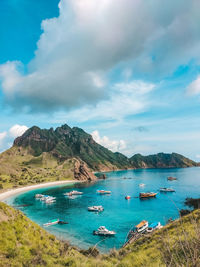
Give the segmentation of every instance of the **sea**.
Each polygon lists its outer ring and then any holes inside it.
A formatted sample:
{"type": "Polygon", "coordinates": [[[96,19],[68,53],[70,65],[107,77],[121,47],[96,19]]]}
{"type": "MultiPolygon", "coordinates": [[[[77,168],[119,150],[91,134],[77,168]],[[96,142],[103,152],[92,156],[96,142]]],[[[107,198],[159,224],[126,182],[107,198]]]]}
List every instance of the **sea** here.
{"type": "Polygon", "coordinates": [[[43,188],[26,192],[11,197],[5,200],[6,203],[22,211],[25,215],[59,239],[68,241],[73,245],[83,249],[87,249],[95,245],[102,253],[106,253],[114,248],[118,249],[122,247],[127,237],[128,231],[141,221],[146,219],[149,223],[160,222],[163,226],[167,223],[169,219],[178,219],[180,209],[189,209],[184,203],[187,197],[200,198],[200,167],[193,167],[191,168],[157,169],[143,169],[106,172],[107,179],[98,181],[94,183],[79,183],[43,188]],[[100,226],[105,226],[107,229],[116,231],[115,237],[104,237],[92,235],[94,231],[100,226]],[[35,194],[44,194],[56,197],[56,203],[46,204],[35,198],[35,194]],[[140,192],[158,192],[157,196],[154,198],[142,200],[138,197],[140,192]],[[59,219],[68,222],[68,224],[56,225],[45,227],[42,225],[54,219],[59,219]],[[98,213],[88,212],[87,208],[94,205],[102,205],[105,211],[98,213]],[[77,190],[83,192],[83,195],[70,198],[63,194],[72,190],[77,190]],[[163,193],[159,192],[160,187],[169,187],[175,189],[175,192],[163,193]],[[101,189],[111,191],[111,195],[101,195],[96,192],[101,189]],[[178,179],[174,181],[168,181],[167,176],[172,176],[178,179]],[[131,195],[130,201],[125,199],[125,195],[131,195]],[[146,184],[140,188],[139,184],[146,184]]]}

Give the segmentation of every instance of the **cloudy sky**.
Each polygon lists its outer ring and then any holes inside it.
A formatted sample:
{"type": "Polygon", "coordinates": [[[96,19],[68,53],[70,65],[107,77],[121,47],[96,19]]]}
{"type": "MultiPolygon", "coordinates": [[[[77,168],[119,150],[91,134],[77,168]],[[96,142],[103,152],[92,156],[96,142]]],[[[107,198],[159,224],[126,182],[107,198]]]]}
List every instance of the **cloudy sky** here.
{"type": "Polygon", "coordinates": [[[160,152],[177,152],[200,162],[200,11],[200,0],[170,0],[166,1],[154,0],[81,0],[0,0],[0,144],[0,152],[11,146],[14,138],[20,135],[28,128],[34,125],[44,128],[56,127],[66,123],[72,126],[77,126],[92,134],[96,141],[114,151],[119,151],[129,156],[136,153],[149,154],[160,152]]]}

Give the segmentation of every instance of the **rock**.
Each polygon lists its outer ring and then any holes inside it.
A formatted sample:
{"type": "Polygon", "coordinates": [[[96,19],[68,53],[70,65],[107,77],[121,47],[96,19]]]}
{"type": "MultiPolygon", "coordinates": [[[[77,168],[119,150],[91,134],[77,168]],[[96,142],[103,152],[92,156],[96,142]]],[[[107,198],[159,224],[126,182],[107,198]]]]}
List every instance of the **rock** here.
{"type": "Polygon", "coordinates": [[[107,179],[107,176],[104,174],[102,174],[100,177],[100,179],[105,179],[103,180],[107,179]]]}
{"type": "Polygon", "coordinates": [[[74,178],[78,180],[87,181],[93,181],[97,179],[97,178],[88,168],[85,162],[82,161],[77,159],[75,162],[74,167],[74,178]]]}

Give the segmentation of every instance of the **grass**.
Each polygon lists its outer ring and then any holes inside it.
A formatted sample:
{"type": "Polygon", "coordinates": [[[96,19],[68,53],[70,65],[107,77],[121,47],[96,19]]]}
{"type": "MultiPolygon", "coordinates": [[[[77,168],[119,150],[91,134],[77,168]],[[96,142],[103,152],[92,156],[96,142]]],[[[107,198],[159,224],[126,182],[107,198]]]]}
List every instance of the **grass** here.
{"type": "Polygon", "coordinates": [[[22,148],[13,147],[0,155],[0,167],[1,165],[0,174],[0,190],[39,183],[46,182],[61,180],[74,179],[73,168],[74,170],[74,159],[69,159],[61,162],[50,154],[45,152],[40,156],[36,157],[30,154],[27,150],[22,148]]]}
{"type": "Polygon", "coordinates": [[[86,267],[109,267],[113,266],[120,267],[150,267],[165,266],[176,267],[187,266],[196,267],[200,266],[200,210],[197,210],[190,214],[168,225],[149,236],[144,237],[131,244],[126,247],[119,250],[113,250],[107,255],[100,255],[97,249],[93,248],[86,250],[79,250],[71,246],[67,243],[59,241],[52,235],[48,233],[23,215],[20,211],[15,210],[3,203],[0,203],[0,267],[10,266],[8,267],[36,266],[59,267],[63,266],[86,267]]]}

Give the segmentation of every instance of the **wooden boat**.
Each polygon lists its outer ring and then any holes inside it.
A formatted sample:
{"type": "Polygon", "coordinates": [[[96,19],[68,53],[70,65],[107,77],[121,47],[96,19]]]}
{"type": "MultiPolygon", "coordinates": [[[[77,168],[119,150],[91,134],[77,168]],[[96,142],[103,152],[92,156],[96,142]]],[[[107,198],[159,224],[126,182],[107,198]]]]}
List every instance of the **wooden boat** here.
{"type": "Polygon", "coordinates": [[[97,193],[102,194],[111,194],[111,191],[101,190],[97,190],[97,193]]]}
{"type": "Polygon", "coordinates": [[[156,197],[157,193],[151,192],[148,192],[144,193],[140,193],[139,196],[141,198],[147,198],[156,197]]]}
{"type": "Polygon", "coordinates": [[[127,195],[128,196],[125,196],[126,201],[127,200],[131,199],[131,196],[127,195]]]}
{"type": "Polygon", "coordinates": [[[166,179],[170,181],[177,180],[177,178],[175,177],[171,177],[171,176],[166,179]]]}
{"type": "Polygon", "coordinates": [[[160,192],[175,192],[175,190],[171,188],[160,188],[160,190],[159,188],[160,192]]]}
{"type": "Polygon", "coordinates": [[[68,196],[77,195],[81,195],[84,193],[79,191],[74,190],[67,193],[64,193],[64,195],[68,196]]]}

